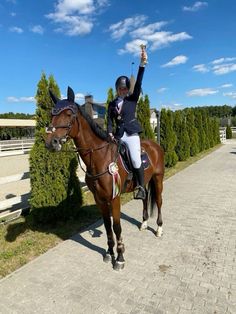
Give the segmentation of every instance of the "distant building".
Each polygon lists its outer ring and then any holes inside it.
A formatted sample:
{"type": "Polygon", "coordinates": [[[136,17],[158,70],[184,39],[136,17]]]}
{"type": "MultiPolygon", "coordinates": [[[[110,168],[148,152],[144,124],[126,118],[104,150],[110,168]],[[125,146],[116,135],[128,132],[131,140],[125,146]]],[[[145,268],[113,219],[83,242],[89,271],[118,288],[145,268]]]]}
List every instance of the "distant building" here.
{"type": "Polygon", "coordinates": [[[98,124],[103,128],[104,126],[106,110],[106,103],[96,103],[93,101],[93,97],[92,95],[89,95],[85,96],[85,102],[82,106],[85,110],[85,111],[90,117],[94,119],[97,124],[98,124]]]}

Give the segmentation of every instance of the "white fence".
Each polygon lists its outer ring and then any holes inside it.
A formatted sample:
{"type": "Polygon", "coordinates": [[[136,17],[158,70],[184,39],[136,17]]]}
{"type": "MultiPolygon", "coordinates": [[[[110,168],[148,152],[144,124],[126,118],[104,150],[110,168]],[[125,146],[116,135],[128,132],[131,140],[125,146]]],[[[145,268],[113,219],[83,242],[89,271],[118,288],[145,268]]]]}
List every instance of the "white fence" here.
{"type": "Polygon", "coordinates": [[[220,127],[219,131],[220,133],[220,139],[221,143],[225,143],[226,141],[226,127],[220,127]]]}
{"type": "MultiPolygon", "coordinates": [[[[23,211],[28,210],[29,206],[28,200],[30,196],[30,193],[26,193],[19,196],[15,196],[11,198],[0,201],[0,223],[9,222],[9,221],[17,218],[21,215],[23,211]]],[[[5,177],[1,177],[0,180],[0,186],[9,183],[14,182],[18,182],[29,178],[29,172],[25,172],[25,173],[13,175],[5,177]]]]}
{"type": "Polygon", "coordinates": [[[7,156],[23,154],[28,153],[32,147],[34,143],[34,139],[23,139],[21,140],[14,140],[4,141],[0,141],[0,157],[7,156]]]}

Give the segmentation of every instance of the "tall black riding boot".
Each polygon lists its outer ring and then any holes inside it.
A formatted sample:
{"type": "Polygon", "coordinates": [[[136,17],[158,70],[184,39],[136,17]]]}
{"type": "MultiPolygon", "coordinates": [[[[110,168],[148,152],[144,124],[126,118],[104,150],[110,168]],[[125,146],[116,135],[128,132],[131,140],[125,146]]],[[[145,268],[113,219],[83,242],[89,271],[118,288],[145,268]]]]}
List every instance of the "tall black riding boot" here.
{"type": "Polygon", "coordinates": [[[137,199],[145,199],[146,197],[146,191],[144,185],[144,170],[142,164],[140,168],[134,168],[134,173],[137,181],[137,185],[134,192],[134,198],[137,199]]]}

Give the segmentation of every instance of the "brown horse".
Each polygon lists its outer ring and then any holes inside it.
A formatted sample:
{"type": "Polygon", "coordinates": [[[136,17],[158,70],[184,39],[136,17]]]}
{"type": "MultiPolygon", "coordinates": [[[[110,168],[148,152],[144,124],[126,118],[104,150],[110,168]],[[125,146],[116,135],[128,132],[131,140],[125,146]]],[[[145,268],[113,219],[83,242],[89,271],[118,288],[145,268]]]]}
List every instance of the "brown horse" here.
{"type": "MultiPolygon", "coordinates": [[[[125,168],[119,153],[119,144],[110,141],[107,136],[107,133],[94,122],[74,100],[74,91],[68,86],[67,99],[61,100],[55,97],[51,91],[50,94],[55,106],[52,111],[52,120],[50,125],[47,129],[46,146],[49,150],[60,151],[63,143],[68,139],[72,138],[80,156],[87,168],[85,180],[88,187],[93,194],[97,205],[101,211],[107,235],[108,249],[104,258],[105,262],[112,261],[114,269],[119,270],[124,267],[124,246],[121,234],[122,230],[120,220],[121,213],[120,194],[114,194],[115,186],[126,192],[132,192],[136,184],[134,180],[128,180],[129,174],[125,168]],[[113,248],[115,244],[113,236],[113,230],[115,234],[117,242],[117,257],[115,261],[113,248]],[[113,218],[111,221],[111,214],[113,218]]],[[[140,231],[147,228],[147,221],[149,217],[148,208],[152,212],[157,205],[158,212],[156,236],[162,236],[162,217],[161,213],[164,167],[164,156],[163,151],[158,144],[150,140],[141,141],[142,150],[146,151],[150,163],[145,171],[145,184],[148,185],[148,192],[145,200],[143,200],[143,221],[140,227],[140,231]]]]}

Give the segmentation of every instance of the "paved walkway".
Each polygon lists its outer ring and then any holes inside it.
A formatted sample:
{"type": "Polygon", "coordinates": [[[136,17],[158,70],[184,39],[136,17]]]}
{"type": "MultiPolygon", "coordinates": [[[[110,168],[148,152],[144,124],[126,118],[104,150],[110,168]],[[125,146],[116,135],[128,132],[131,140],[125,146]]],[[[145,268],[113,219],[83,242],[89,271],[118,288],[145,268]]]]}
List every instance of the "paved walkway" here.
{"type": "Polygon", "coordinates": [[[100,221],[72,239],[65,241],[4,279],[0,280],[0,314],[14,313],[29,314],[35,313],[90,314],[121,314],[132,313],[179,314],[192,313],[203,314],[207,313],[212,314],[236,313],[236,269],[235,265],[236,221],[235,217],[236,203],[236,141],[231,141],[203,159],[167,180],[164,185],[164,202],[163,206],[164,236],[160,239],[155,237],[153,232],[156,227],[154,218],[150,220],[150,229],[141,233],[138,229],[142,214],[140,201],[130,201],[123,209],[123,236],[126,247],[126,268],[121,272],[113,271],[111,265],[102,263],[102,255],[106,246],[106,238],[104,228],[100,221]]]}

